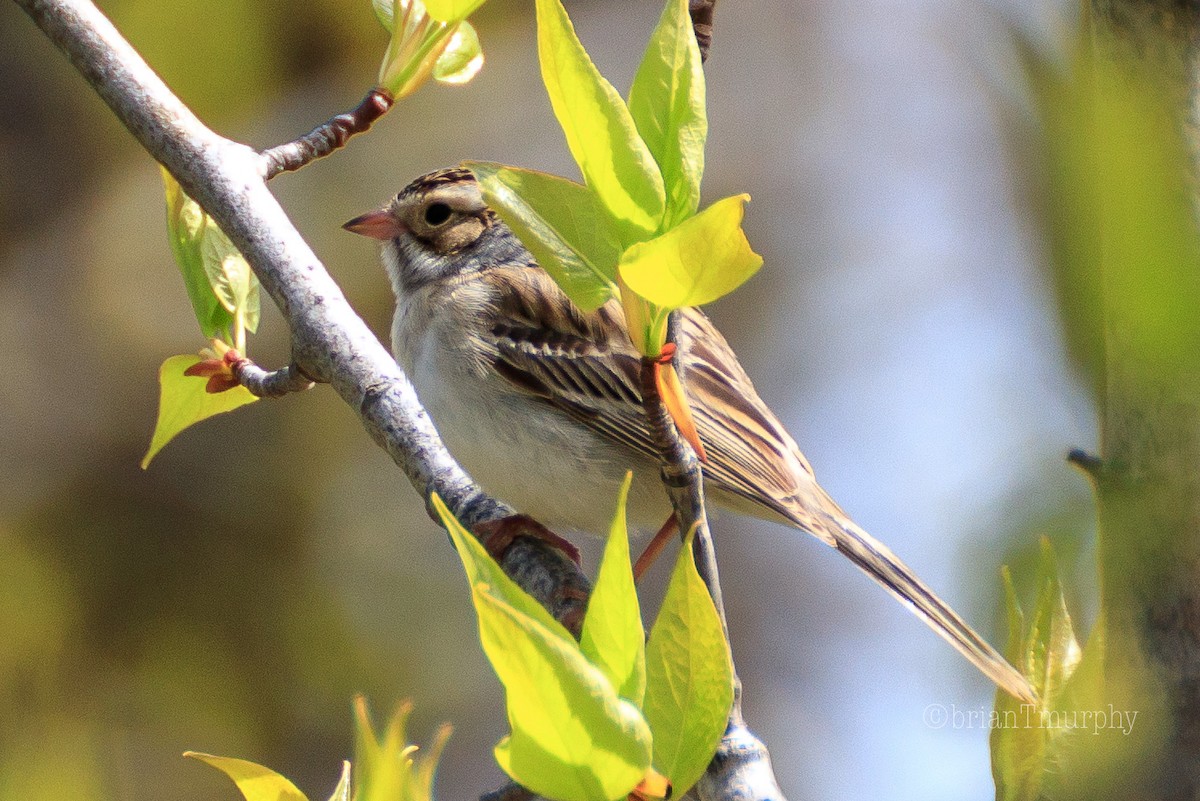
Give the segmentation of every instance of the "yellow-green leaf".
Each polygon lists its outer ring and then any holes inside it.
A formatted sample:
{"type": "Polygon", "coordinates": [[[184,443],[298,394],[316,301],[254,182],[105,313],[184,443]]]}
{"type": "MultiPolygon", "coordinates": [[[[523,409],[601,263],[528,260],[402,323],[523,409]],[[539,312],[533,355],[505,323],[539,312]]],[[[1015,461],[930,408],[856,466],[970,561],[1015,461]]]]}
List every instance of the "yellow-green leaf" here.
{"type": "Polygon", "coordinates": [[[203,753],[188,751],[183,756],[198,759],[220,770],[232,779],[247,801],[307,801],[306,796],[297,789],[293,783],[281,775],[265,767],[249,761],[235,758],[215,756],[203,753]]]}
{"type": "Polygon", "coordinates": [[[221,305],[235,320],[241,317],[245,327],[252,332],[256,330],[260,314],[260,295],[259,284],[247,261],[220,230],[213,223],[203,241],[200,248],[204,269],[213,293],[221,305]]]}
{"type": "Polygon", "coordinates": [[[166,201],[168,237],[174,257],[184,279],[186,289],[204,337],[211,338],[229,330],[233,317],[220,303],[210,284],[201,252],[201,247],[211,224],[206,213],[186,195],[172,176],[163,167],[162,172],[166,201]]]}
{"type": "Polygon", "coordinates": [[[465,162],[478,181],[486,202],[498,213],[577,306],[586,311],[594,309],[608,301],[616,291],[615,278],[620,250],[604,213],[589,188],[566,179],[544,173],[485,162],[465,162]]]}
{"type": "Polygon", "coordinates": [[[650,764],[650,730],[636,707],[620,698],[605,673],[586,659],[578,643],[541,605],[507,577],[478,541],[460,525],[436,494],[431,501],[452,538],[466,572],[478,618],[481,644],[506,693],[506,706],[512,734],[497,746],[495,755],[502,768],[519,783],[545,797],[565,801],[609,801],[622,797],[639,782],[650,764]]]}
{"type": "Polygon", "coordinates": [[[327,801],[351,801],[351,762],[343,760],[341,772],[338,783],[327,801]]]}
{"type": "Polygon", "coordinates": [[[994,715],[1004,724],[993,727],[990,737],[993,775],[999,801],[1031,801],[1052,796],[1045,792],[1046,782],[1060,770],[1063,756],[1078,747],[1081,734],[1068,727],[1043,725],[1042,713],[1048,712],[1073,719],[1077,710],[1095,710],[1101,698],[1092,691],[1101,679],[1100,665],[1103,646],[1103,624],[1097,629],[1098,635],[1089,641],[1092,675],[1071,689],[1082,655],[1067,608],[1054,552],[1048,540],[1042,539],[1037,580],[1039,590],[1036,604],[1028,620],[1028,632],[1023,631],[1025,620],[1017,601],[1008,570],[1004,571],[1005,593],[1009,624],[1009,659],[1023,671],[1038,694],[1037,707],[1016,700],[1003,691],[997,691],[994,715]]]}
{"type": "Polygon", "coordinates": [[[482,67],[483,55],[475,28],[467,20],[445,22],[437,20],[420,0],[373,0],[374,11],[391,35],[379,72],[378,84],[387,89],[396,101],[414,92],[431,77],[442,83],[461,84],[470,81],[482,67]]]}
{"type": "Polygon", "coordinates": [[[210,394],[205,391],[207,378],[185,376],[184,371],[201,360],[195,355],[172,356],[164,361],[159,370],[160,396],[158,418],[149,448],[140,465],[144,470],[153,458],[169,441],[186,428],[209,417],[236,409],[258,399],[242,386],[220,393],[210,394]]]}
{"type": "MultiPolygon", "coordinates": [[[[1046,732],[1038,726],[1003,725],[993,727],[989,734],[993,777],[997,790],[996,801],[1035,801],[1039,796],[1046,767],[1044,763],[1046,732]]],[[[1010,571],[1006,566],[1002,571],[1009,631],[1006,656],[1013,665],[1022,666],[1026,663],[1024,636],[1024,616],[1014,588],[1010,571]]],[[[995,695],[995,712],[998,720],[1007,721],[1010,717],[1018,721],[1028,719],[1030,707],[998,688],[995,695]]]]}
{"type": "Polygon", "coordinates": [[[425,0],[425,6],[430,16],[436,20],[443,22],[451,23],[464,20],[482,4],[485,0],[425,0]]]}
{"type": "Polygon", "coordinates": [[[667,212],[661,229],[668,230],[695,213],[698,209],[707,129],[705,102],[705,82],[700,55],[689,13],[687,0],[667,0],[659,22],[649,42],[629,93],[629,109],[639,132],[660,168],[665,185],[667,212]]]}
{"type": "Polygon", "coordinates": [[[471,24],[464,20],[458,24],[433,66],[432,75],[435,80],[449,84],[462,84],[470,81],[482,67],[484,59],[477,32],[471,24]]]}
{"type": "Polygon", "coordinates": [[[440,727],[430,747],[423,751],[407,742],[406,725],[412,710],[411,702],[398,704],[381,735],[375,731],[365,699],[360,696],[354,702],[355,725],[354,801],[432,801],[432,788],[435,770],[450,732],[449,725],[440,727]]]}
{"type": "Polygon", "coordinates": [[[599,72],[580,43],[560,0],[537,0],[538,48],[542,76],[556,116],[587,185],[598,197],[626,245],[653,235],[661,227],[665,206],[665,194],[662,176],[654,159],[638,132],[626,105],[614,88],[599,72]]]}
{"type": "Polygon", "coordinates": [[[719,617],[706,587],[696,569],[689,536],[679,554],[660,612],[653,626],[647,647],[647,688],[643,709],[654,736],[654,766],[671,780],[675,797],[681,797],[702,776],[714,753],[726,728],[733,699],[732,661],[719,617]]]}
{"type": "Polygon", "coordinates": [[[633,291],[658,306],[669,308],[699,305],[713,301],[733,291],[757,271],[763,259],[752,250],[741,227],[745,204],[750,196],[743,194],[719,200],[700,213],[654,239],[632,245],[622,254],[618,267],[620,276],[633,291]]]}
{"type": "Polygon", "coordinates": [[[243,257],[208,214],[184,193],[172,176],[162,169],[167,205],[168,234],[173,253],[183,275],[190,300],[204,336],[211,338],[222,335],[236,327],[234,322],[240,319],[242,328],[255,332],[260,316],[260,292],[258,280],[243,257]]]}
{"type": "Polygon", "coordinates": [[[645,636],[632,569],[626,519],[627,498],[633,475],[628,472],[619,494],[616,513],[611,524],[607,543],[583,625],[580,645],[584,655],[604,672],[620,696],[640,706],[645,692],[645,636]]]}
{"type": "Polygon", "coordinates": [[[502,769],[518,783],[541,796],[562,801],[610,801],[622,798],[639,783],[651,763],[651,735],[646,722],[634,705],[617,697],[611,683],[598,668],[586,660],[574,641],[564,641],[540,623],[498,598],[487,585],[478,584],[472,589],[483,647],[506,692],[506,703],[512,734],[496,746],[495,756],[502,769]]]}
{"type": "Polygon", "coordinates": [[[509,577],[474,536],[464,528],[438,495],[434,494],[431,503],[449,534],[465,570],[470,585],[485,584],[491,588],[493,593],[546,628],[560,638],[576,646],[574,638],[551,614],[509,577]]]}

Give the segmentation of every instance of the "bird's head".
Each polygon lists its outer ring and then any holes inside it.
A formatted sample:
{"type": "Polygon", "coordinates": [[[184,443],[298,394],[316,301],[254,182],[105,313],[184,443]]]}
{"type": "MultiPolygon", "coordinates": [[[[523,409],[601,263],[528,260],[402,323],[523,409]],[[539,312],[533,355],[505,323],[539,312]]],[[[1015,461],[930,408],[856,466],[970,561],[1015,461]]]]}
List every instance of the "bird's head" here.
{"type": "Polygon", "coordinates": [[[414,180],[382,208],[354,218],[343,226],[346,230],[383,241],[384,260],[398,292],[411,290],[426,283],[469,271],[485,269],[499,258],[511,258],[513,246],[520,247],[511,233],[485,203],[474,176],[466,169],[452,168],[431,173],[414,180]]]}

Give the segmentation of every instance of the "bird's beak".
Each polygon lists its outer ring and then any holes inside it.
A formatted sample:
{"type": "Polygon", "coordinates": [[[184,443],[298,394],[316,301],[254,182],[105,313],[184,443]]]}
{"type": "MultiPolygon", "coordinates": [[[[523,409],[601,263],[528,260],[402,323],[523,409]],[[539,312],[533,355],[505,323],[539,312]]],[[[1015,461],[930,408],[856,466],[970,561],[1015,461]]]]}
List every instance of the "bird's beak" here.
{"type": "Polygon", "coordinates": [[[396,217],[386,209],[381,209],[364,214],[353,219],[343,225],[344,230],[383,241],[390,240],[398,236],[405,228],[396,217]]]}

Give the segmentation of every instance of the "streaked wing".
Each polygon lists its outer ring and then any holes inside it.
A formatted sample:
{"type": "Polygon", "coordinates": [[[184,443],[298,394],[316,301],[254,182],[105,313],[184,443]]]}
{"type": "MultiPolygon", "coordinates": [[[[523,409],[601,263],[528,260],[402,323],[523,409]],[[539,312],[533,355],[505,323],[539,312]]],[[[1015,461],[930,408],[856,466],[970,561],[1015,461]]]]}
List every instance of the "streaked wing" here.
{"type": "MultiPolygon", "coordinates": [[[[629,341],[621,308],[615,301],[587,314],[576,309],[539,268],[512,268],[491,271],[486,278],[500,284],[491,329],[496,356],[493,368],[513,384],[547,401],[605,436],[653,459],[657,456],[645,427],[639,383],[640,357],[629,341]]],[[[811,481],[811,469],[786,431],[758,396],[732,350],[705,315],[697,309],[685,309],[679,337],[685,365],[685,383],[698,429],[710,460],[704,469],[706,480],[717,489],[738,496],[762,515],[795,519],[798,487],[798,468],[811,481]]]]}

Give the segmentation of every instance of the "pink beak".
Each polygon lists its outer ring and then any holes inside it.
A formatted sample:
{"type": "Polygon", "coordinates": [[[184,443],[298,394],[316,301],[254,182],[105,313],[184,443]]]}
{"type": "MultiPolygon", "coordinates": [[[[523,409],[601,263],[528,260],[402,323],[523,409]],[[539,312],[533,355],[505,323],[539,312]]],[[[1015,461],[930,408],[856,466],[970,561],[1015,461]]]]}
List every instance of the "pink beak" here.
{"type": "Polygon", "coordinates": [[[406,229],[389,211],[381,209],[364,214],[353,219],[343,225],[345,230],[382,241],[392,240],[406,229]]]}

